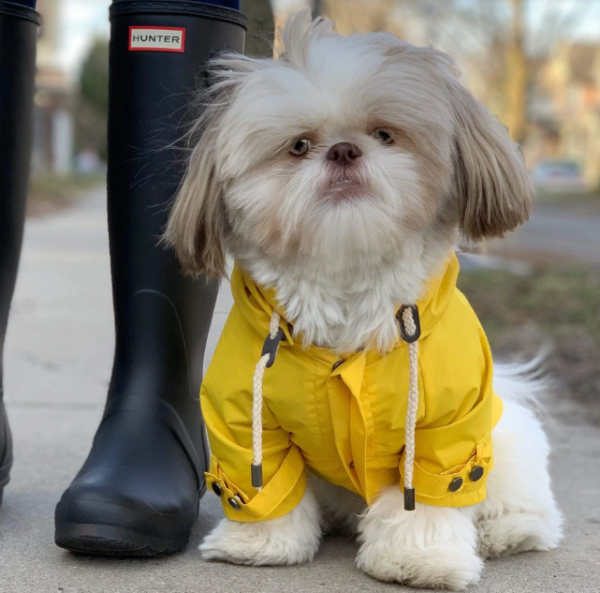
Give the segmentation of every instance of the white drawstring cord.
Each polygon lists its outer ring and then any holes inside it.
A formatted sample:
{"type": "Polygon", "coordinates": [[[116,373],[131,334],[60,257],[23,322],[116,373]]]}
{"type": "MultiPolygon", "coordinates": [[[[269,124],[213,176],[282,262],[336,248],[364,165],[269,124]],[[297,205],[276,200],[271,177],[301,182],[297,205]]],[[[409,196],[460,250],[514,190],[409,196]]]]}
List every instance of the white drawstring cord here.
{"type": "Polygon", "coordinates": [[[418,316],[418,309],[410,307],[404,307],[401,311],[402,334],[408,346],[409,362],[409,389],[405,427],[405,450],[404,483],[405,510],[414,510],[415,504],[415,491],[412,484],[414,467],[415,449],[415,437],[419,396],[418,387],[418,340],[420,329],[415,322],[414,311],[418,316]],[[408,341],[406,337],[412,340],[408,341]]]}
{"type": "MultiPolygon", "coordinates": [[[[274,357],[274,353],[269,352],[262,355],[255,368],[253,383],[252,426],[253,459],[252,466],[252,484],[259,492],[262,487],[262,417],[263,395],[263,381],[265,370],[274,357]]],[[[274,311],[271,318],[269,336],[274,341],[281,333],[279,325],[280,321],[280,315],[274,311]]]]}
{"type": "MultiPolygon", "coordinates": [[[[405,427],[405,454],[404,487],[405,510],[415,510],[415,491],[412,485],[415,453],[415,437],[419,397],[418,386],[418,340],[420,333],[419,313],[416,306],[404,306],[399,310],[400,331],[402,338],[407,342],[409,358],[409,389],[405,427]]],[[[274,343],[274,349],[266,350],[266,344],[262,355],[255,368],[253,383],[252,428],[253,457],[252,468],[252,484],[259,492],[262,488],[262,417],[263,395],[263,381],[266,368],[273,363],[279,342],[282,338],[283,332],[280,327],[280,315],[274,311],[270,321],[269,341],[274,343]]]]}

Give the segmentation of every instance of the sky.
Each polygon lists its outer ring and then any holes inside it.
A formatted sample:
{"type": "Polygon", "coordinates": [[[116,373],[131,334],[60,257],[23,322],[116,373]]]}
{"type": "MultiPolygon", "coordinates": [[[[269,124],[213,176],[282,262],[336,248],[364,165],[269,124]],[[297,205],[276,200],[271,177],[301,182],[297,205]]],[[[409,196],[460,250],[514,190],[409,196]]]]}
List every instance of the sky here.
{"type": "Polygon", "coordinates": [[[76,70],[81,62],[93,38],[97,36],[109,37],[109,29],[108,10],[111,0],[63,0],[59,17],[62,30],[60,54],[60,63],[70,71],[76,70]]]}

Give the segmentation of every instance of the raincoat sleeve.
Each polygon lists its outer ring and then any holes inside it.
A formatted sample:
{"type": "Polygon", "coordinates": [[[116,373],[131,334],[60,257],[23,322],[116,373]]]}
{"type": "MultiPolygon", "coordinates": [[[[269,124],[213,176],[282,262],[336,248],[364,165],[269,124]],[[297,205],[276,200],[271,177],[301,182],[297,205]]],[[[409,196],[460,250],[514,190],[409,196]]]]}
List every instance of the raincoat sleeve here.
{"type": "Polygon", "coordinates": [[[240,522],[253,522],[277,518],[288,513],[296,507],[304,495],[306,484],[306,476],[303,457],[298,447],[291,442],[289,433],[282,428],[267,406],[263,402],[263,476],[264,486],[259,492],[251,484],[252,440],[251,411],[252,407],[252,381],[255,363],[260,357],[259,343],[255,352],[252,346],[251,336],[244,336],[245,325],[238,318],[239,312],[234,307],[222,335],[201,388],[201,407],[206,424],[211,448],[211,459],[210,470],[206,473],[207,487],[220,495],[225,515],[230,520],[240,522]]]}

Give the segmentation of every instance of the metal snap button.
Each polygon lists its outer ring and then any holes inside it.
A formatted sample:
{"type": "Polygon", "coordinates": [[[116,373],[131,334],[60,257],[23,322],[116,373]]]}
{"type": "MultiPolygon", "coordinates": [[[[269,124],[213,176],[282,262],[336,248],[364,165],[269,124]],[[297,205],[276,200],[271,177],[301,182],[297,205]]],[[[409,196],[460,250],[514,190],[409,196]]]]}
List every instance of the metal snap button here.
{"type": "Polygon", "coordinates": [[[241,510],[241,506],[239,502],[235,498],[231,497],[228,500],[228,502],[233,509],[237,511],[241,510]]]}
{"type": "Polygon", "coordinates": [[[351,461],[349,465],[350,468],[353,469],[354,469],[355,466],[354,461],[351,461]]]}
{"type": "Polygon", "coordinates": [[[218,496],[221,497],[223,491],[219,483],[217,482],[213,482],[212,487],[213,492],[218,496]]]}
{"type": "Polygon", "coordinates": [[[479,480],[483,477],[484,473],[484,468],[481,466],[475,466],[471,471],[469,475],[471,481],[475,481],[474,482],[479,480]]]}
{"type": "Polygon", "coordinates": [[[344,361],[342,360],[338,360],[340,361],[335,362],[332,368],[332,372],[336,370],[344,361]]]}
{"type": "Polygon", "coordinates": [[[449,490],[452,492],[456,492],[457,491],[462,487],[463,483],[463,479],[460,477],[455,477],[451,482],[449,486],[449,490]]]}

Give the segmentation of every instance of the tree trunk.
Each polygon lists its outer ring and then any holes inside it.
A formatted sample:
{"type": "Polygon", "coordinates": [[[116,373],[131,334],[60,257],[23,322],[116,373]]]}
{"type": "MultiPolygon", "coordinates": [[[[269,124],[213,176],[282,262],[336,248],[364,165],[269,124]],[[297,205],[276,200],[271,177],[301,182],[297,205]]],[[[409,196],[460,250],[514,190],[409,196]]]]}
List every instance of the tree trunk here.
{"type": "Polygon", "coordinates": [[[312,9],[312,13],[313,19],[317,17],[322,15],[322,7],[323,3],[322,0],[311,0],[312,9]]]}
{"type": "Polygon", "coordinates": [[[273,57],[274,31],[274,19],[272,10],[270,0],[241,0],[241,10],[248,18],[248,30],[246,38],[246,48],[245,52],[247,55],[261,57],[273,57]]]}
{"type": "Polygon", "coordinates": [[[529,80],[529,66],[526,54],[525,41],[525,0],[511,0],[512,16],[510,41],[506,50],[506,103],[505,122],[509,129],[512,139],[518,143],[523,142],[527,129],[527,99],[529,80]]]}

